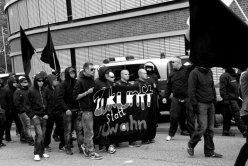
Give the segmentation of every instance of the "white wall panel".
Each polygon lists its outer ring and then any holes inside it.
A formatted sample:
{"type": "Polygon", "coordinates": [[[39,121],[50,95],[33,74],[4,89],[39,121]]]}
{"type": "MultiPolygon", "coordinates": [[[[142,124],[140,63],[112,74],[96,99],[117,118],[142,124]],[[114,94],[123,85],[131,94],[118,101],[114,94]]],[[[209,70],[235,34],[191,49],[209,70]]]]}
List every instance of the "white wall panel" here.
{"type": "Polygon", "coordinates": [[[50,24],[55,22],[55,20],[54,5],[53,0],[39,0],[40,15],[41,21],[41,25],[45,25],[49,23],[50,23],[50,24]]]}
{"type": "Polygon", "coordinates": [[[103,14],[109,13],[116,12],[121,10],[121,0],[102,0],[102,6],[103,14]]]}
{"type": "Polygon", "coordinates": [[[67,11],[66,0],[54,0],[54,4],[55,16],[55,22],[58,22],[67,21],[67,11]]]}
{"type": "Polygon", "coordinates": [[[140,7],[141,3],[140,5],[140,0],[121,0],[121,10],[126,10],[134,8],[140,7]]]}
{"type": "Polygon", "coordinates": [[[89,47],[85,47],[83,48],[77,48],[75,49],[76,63],[77,69],[78,71],[83,68],[83,66],[85,62],[89,62],[89,47]]]}
{"type": "Polygon", "coordinates": [[[40,13],[39,8],[39,0],[27,0],[28,17],[29,21],[29,28],[35,27],[40,25],[40,16],[39,11],[40,13]]]}
{"type": "Polygon", "coordinates": [[[141,0],[141,6],[145,6],[152,5],[159,3],[161,3],[161,0],[141,0]]]}
{"type": "Polygon", "coordinates": [[[12,33],[16,32],[20,30],[19,18],[18,5],[17,3],[9,7],[8,11],[9,11],[10,27],[11,33],[12,33]]]}
{"type": "Polygon", "coordinates": [[[104,46],[92,46],[94,47],[89,47],[89,58],[93,60],[92,61],[94,65],[98,65],[102,64],[102,62],[104,59],[103,54],[104,56],[103,49],[104,51],[104,46]]]}
{"type": "Polygon", "coordinates": [[[102,14],[101,1],[102,0],[85,0],[86,13],[86,17],[99,15],[102,14]]]}
{"type": "Polygon", "coordinates": [[[14,72],[17,73],[24,72],[23,65],[22,56],[20,55],[15,56],[13,58],[14,68],[14,72]]]}
{"type": "Polygon", "coordinates": [[[23,29],[25,29],[29,28],[28,19],[28,15],[27,11],[28,13],[27,9],[26,0],[24,1],[24,0],[17,3],[18,5],[19,17],[20,25],[21,25],[23,29]]]}
{"type": "Polygon", "coordinates": [[[73,19],[75,19],[84,18],[86,14],[85,4],[85,0],[71,0],[72,10],[73,19]]]}
{"type": "Polygon", "coordinates": [[[48,74],[51,74],[51,69],[49,65],[50,64],[47,64],[43,62],[40,60],[41,54],[42,53],[36,53],[38,54],[34,54],[32,57],[31,62],[31,70],[29,75],[31,79],[32,78],[33,78],[35,74],[39,73],[40,71],[44,71],[48,74]]]}
{"type": "Polygon", "coordinates": [[[71,59],[70,50],[68,49],[66,50],[60,50],[56,51],[58,60],[59,60],[60,65],[61,69],[64,69],[70,66],[71,66],[71,59]]]}

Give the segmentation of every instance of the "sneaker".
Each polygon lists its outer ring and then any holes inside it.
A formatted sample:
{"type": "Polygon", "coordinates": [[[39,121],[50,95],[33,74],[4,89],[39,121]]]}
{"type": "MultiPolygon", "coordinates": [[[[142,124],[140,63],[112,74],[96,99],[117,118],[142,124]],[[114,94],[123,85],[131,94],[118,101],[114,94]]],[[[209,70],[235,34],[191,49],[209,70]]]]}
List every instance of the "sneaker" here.
{"type": "Polygon", "coordinates": [[[89,157],[93,160],[101,160],[102,159],[102,155],[101,157],[98,153],[95,152],[91,152],[93,153],[90,153],[89,157]]]}
{"type": "Polygon", "coordinates": [[[4,143],[0,143],[0,147],[5,146],[7,145],[4,143]]]}
{"type": "Polygon", "coordinates": [[[190,156],[194,156],[194,149],[189,146],[189,145],[188,143],[187,151],[190,156]]]}
{"type": "Polygon", "coordinates": [[[49,158],[50,156],[48,154],[44,153],[44,155],[43,153],[41,157],[44,158],[49,158]]]}
{"type": "Polygon", "coordinates": [[[38,155],[34,155],[34,160],[36,161],[40,161],[40,156],[38,155]]]}
{"type": "Polygon", "coordinates": [[[64,147],[59,147],[59,151],[65,151],[65,147],[63,146],[64,147]]]}
{"type": "Polygon", "coordinates": [[[108,148],[108,151],[106,151],[110,154],[114,154],[116,151],[115,147],[112,145],[111,144],[108,148]]]}
{"type": "Polygon", "coordinates": [[[49,152],[53,151],[52,150],[50,146],[46,146],[45,149],[45,151],[49,152]]]}
{"type": "Polygon", "coordinates": [[[222,158],[223,156],[223,155],[213,152],[213,153],[205,155],[205,157],[219,158],[222,158]]]}
{"type": "Polygon", "coordinates": [[[129,145],[129,147],[140,147],[141,145],[136,141],[132,142],[130,142],[129,145]]]}
{"type": "Polygon", "coordinates": [[[73,155],[73,153],[71,149],[65,149],[66,153],[66,154],[71,155],[73,155]]]}
{"type": "Polygon", "coordinates": [[[81,147],[82,151],[86,158],[87,157],[89,156],[88,152],[87,152],[84,144],[82,144],[81,147]]]}
{"type": "Polygon", "coordinates": [[[166,141],[169,141],[173,139],[173,137],[168,135],[166,138],[166,141]]]}

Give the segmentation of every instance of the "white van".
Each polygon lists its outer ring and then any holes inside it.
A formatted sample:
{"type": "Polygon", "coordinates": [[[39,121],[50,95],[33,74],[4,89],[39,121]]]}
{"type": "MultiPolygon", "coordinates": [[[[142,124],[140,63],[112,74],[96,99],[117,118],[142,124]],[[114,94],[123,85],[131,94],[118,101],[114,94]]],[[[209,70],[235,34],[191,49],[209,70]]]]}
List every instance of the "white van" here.
{"type": "MultiPolygon", "coordinates": [[[[115,75],[115,79],[116,81],[120,79],[120,74],[121,70],[126,69],[129,71],[130,75],[130,80],[128,81],[134,81],[137,77],[138,79],[138,71],[141,67],[142,69],[146,63],[152,63],[154,66],[154,70],[158,77],[158,88],[160,96],[164,96],[164,94],[168,77],[172,70],[172,66],[170,62],[172,61],[174,57],[160,58],[140,59],[131,59],[123,57],[119,57],[117,58],[110,58],[108,59],[114,60],[116,59],[116,61],[111,61],[105,60],[105,62],[108,62],[99,66],[99,67],[104,66],[108,67],[115,75]]],[[[162,103],[162,98],[160,98],[159,103],[160,107],[160,111],[169,111],[170,103],[169,101],[167,105],[162,103]]],[[[182,56],[179,58],[182,58],[182,62],[188,61],[188,56],[182,56]]],[[[95,78],[98,78],[98,72],[95,72],[95,78]]]]}

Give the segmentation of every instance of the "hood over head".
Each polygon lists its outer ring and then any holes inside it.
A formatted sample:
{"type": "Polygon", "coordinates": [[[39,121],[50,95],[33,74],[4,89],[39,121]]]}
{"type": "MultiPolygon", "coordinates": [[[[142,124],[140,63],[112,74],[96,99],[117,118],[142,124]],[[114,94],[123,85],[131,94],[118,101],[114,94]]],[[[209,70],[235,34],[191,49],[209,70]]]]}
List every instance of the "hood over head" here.
{"type": "Polygon", "coordinates": [[[106,80],[105,75],[106,74],[110,71],[110,69],[104,66],[102,67],[100,67],[98,73],[100,81],[101,80],[106,80]]]}
{"type": "Polygon", "coordinates": [[[67,67],[65,70],[65,80],[68,81],[75,80],[77,76],[76,70],[72,67],[67,67]],[[75,78],[71,78],[70,76],[70,72],[75,72],[75,78]]]}

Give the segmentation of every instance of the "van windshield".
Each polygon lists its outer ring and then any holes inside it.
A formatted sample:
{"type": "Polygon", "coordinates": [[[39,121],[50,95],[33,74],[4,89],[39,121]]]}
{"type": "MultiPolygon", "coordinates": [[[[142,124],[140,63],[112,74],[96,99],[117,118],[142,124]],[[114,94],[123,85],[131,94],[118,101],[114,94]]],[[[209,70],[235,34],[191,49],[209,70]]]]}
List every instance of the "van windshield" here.
{"type": "MultiPolygon", "coordinates": [[[[126,69],[129,71],[130,77],[129,81],[136,81],[134,80],[138,78],[138,71],[140,68],[144,68],[144,64],[135,64],[133,65],[127,65],[111,66],[107,67],[112,70],[112,71],[115,75],[115,81],[119,80],[121,78],[120,74],[121,70],[126,69]]],[[[160,76],[156,67],[155,65],[155,72],[157,75],[159,80],[160,76]]]]}

